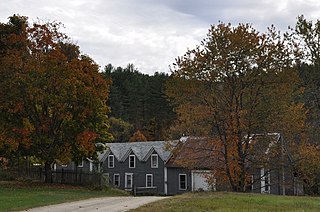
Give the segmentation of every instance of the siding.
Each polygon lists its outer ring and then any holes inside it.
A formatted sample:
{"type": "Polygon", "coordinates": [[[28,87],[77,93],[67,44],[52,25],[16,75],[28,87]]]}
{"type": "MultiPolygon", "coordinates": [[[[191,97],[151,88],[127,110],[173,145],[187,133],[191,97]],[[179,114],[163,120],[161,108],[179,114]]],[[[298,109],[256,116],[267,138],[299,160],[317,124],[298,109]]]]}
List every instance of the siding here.
{"type": "Polygon", "coordinates": [[[56,164],[56,170],[62,170],[62,169],[66,171],[77,171],[75,170],[85,172],[90,172],[90,162],[88,161],[83,161],[83,167],[79,167],[74,163],[76,162],[71,162],[67,164],[67,167],[64,167],[58,164],[56,164]]]}
{"type": "MultiPolygon", "coordinates": [[[[135,168],[129,168],[129,157],[123,162],[119,162],[115,156],[114,159],[114,168],[108,168],[108,161],[109,157],[107,157],[102,166],[102,171],[105,173],[109,173],[109,179],[110,185],[113,185],[113,180],[114,174],[120,174],[120,188],[125,190],[125,173],[133,173],[133,187],[146,187],[146,174],[153,174],[153,186],[156,186],[159,194],[164,194],[164,163],[158,155],[158,168],[151,168],[151,154],[147,161],[139,161],[137,157],[135,157],[135,168]]],[[[156,154],[155,150],[152,154],[156,154]]],[[[130,155],[134,153],[132,153],[132,151],[130,155]]]]}
{"type": "Polygon", "coordinates": [[[167,169],[168,171],[168,176],[167,174],[168,179],[167,183],[168,187],[168,195],[172,195],[179,194],[191,191],[191,171],[183,168],[168,167],[167,169]],[[179,187],[179,174],[187,174],[187,189],[185,190],[180,190],[179,187]]]}

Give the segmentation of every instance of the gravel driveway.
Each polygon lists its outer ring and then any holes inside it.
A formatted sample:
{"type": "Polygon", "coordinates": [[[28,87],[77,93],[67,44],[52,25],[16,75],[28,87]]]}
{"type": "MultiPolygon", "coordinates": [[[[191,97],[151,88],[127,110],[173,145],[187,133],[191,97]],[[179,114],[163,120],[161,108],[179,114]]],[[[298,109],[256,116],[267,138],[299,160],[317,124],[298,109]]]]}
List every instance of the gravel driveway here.
{"type": "Polygon", "coordinates": [[[119,212],[126,211],[130,209],[133,209],[145,204],[166,198],[167,197],[146,196],[142,197],[111,197],[95,198],[79,201],[59,204],[55,205],[51,205],[43,207],[34,208],[24,211],[33,212],[47,212],[80,211],[91,212],[96,211],[119,212]]]}

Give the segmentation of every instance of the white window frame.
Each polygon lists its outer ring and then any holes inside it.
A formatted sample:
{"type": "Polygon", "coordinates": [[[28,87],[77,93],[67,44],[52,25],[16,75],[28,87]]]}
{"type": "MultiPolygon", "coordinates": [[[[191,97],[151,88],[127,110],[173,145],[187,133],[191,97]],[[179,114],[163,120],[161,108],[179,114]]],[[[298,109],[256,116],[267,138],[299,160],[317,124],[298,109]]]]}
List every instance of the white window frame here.
{"type": "Polygon", "coordinates": [[[133,173],[125,173],[125,189],[132,189],[133,187],[133,173]],[[128,185],[128,176],[131,176],[131,182],[130,186],[126,186],[128,185]]]}
{"type": "Polygon", "coordinates": [[[158,164],[159,160],[158,157],[159,159],[158,154],[152,154],[151,157],[151,168],[158,168],[158,164]],[[156,158],[156,163],[154,167],[154,165],[153,161],[154,163],[154,158],[156,158]]]}
{"type": "Polygon", "coordinates": [[[146,188],[152,188],[153,186],[153,174],[146,174],[146,188]],[[152,177],[150,178],[151,180],[151,184],[149,187],[148,182],[148,177],[152,177]]]}
{"type": "Polygon", "coordinates": [[[187,174],[179,174],[179,190],[187,190],[187,174]],[[181,176],[185,176],[185,188],[181,188],[181,176]]]}
{"type": "Polygon", "coordinates": [[[82,159],[81,163],[78,164],[78,167],[83,168],[84,164],[84,161],[82,159]]]}
{"type": "Polygon", "coordinates": [[[67,167],[69,166],[66,164],[63,164],[60,166],[64,168],[67,167]]]}
{"type": "Polygon", "coordinates": [[[136,168],[135,167],[136,164],[135,163],[135,155],[129,155],[129,168],[136,168]],[[131,165],[131,158],[133,158],[133,167],[131,165]]]}
{"type": "Polygon", "coordinates": [[[108,168],[114,168],[114,155],[109,155],[108,158],[108,168]],[[111,167],[110,163],[112,157],[112,165],[111,167]]]}
{"type": "Polygon", "coordinates": [[[270,176],[270,171],[267,170],[263,168],[261,168],[261,193],[270,193],[271,186],[269,185],[271,185],[270,180],[271,179],[270,176]]]}
{"type": "Polygon", "coordinates": [[[120,175],[121,174],[118,173],[114,174],[113,179],[113,185],[116,187],[120,187],[120,175]],[[118,177],[118,185],[115,184],[116,180],[115,181],[116,177],[117,175],[118,177]]]}

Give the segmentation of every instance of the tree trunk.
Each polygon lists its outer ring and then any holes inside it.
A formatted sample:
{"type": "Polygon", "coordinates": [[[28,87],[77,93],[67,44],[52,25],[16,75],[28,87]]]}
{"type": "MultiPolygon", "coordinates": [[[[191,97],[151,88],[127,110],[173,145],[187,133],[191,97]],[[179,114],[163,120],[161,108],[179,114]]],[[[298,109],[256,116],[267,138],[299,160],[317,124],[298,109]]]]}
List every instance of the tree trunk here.
{"type": "Polygon", "coordinates": [[[51,167],[51,163],[47,161],[45,163],[45,183],[52,183],[51,167]]]}

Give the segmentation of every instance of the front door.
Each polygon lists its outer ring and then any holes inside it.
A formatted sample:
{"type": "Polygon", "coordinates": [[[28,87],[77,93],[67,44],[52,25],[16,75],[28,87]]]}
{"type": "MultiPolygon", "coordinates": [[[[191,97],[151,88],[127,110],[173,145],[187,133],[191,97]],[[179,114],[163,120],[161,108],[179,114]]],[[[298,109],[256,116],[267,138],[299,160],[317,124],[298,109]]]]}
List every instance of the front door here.
{"type": "Polygon", "coordinates": [[[125,189],[132,190],[133,184],[133,173],[125,173],[125,189]]]}

